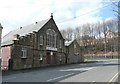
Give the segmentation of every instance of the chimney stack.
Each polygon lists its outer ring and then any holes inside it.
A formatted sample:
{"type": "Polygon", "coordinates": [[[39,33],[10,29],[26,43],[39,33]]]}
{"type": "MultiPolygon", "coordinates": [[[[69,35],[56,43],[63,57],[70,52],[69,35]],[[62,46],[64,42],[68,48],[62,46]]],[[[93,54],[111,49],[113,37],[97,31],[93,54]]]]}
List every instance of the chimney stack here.
{"type": "Polygon", "coordinates": [[[53,13],[51,13],[51,18],[53,18],[53,13]]]}

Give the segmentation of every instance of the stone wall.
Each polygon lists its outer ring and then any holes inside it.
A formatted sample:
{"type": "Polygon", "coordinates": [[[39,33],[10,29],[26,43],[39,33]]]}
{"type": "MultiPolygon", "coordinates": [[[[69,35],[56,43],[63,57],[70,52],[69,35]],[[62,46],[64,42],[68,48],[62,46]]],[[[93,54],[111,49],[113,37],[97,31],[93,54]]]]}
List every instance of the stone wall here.
{"type": "MultiPolygon", "coordinates": [[[[52,62],[49,64],[50,65],[64,64],[65,62],[65,51],[64,40],[55,23],[51,18],[50,22],[49,20],[48,23],[43,26],[38,32],[34,32],[34,30],[32,33],[28,34],[27,35],[22,37],[18,37],[18,40],[14,40],[14,44],[12,49],[12,53],[13,67],[14,70],[17,69],[36,68],[34,67],[48,66],[48,63],[47,65],[46,63],[46,59],[47,53],[50,53],[52,51],[55,55],[57,59],[56,58],[56,63],[52,64],[52,62]],[[51,50],[47,50],[46,47],[46,33],[47,29],[52,29],[56,32],[57,36],[57,44],[56,42],[57,47],[57,51],[51,50]],[[26,48],[27,52],[27,57],[25,58],[21,58],[21,56],[22,48],[26,48]],[[40,37],[41,33],[43,36],[43,44],[41,47],[40,42],[40,37]],[[63,46],[60,48],[60,39],[62,43],[61,45],[63,46]],[[42,60],[40,60],[40,56],[42,55],[42,60]],[[60,63],[60,55],[62,60],[60,63]]],[[[50,60],[52,61],[52,58],[50,60]]]]}

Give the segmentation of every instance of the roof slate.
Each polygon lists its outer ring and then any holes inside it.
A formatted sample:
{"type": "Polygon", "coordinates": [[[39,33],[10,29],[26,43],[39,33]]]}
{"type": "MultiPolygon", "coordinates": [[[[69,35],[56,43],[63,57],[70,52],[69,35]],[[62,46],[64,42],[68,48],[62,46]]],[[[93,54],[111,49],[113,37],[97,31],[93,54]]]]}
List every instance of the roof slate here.
{"type": "Polygon", "coordinates": [[[16,29],[12,31],[11,31],[6,35],[2,38],[2,45],[1,43],[2,46],[7,45],[13,44],[14,35],[19,34],[19,36],[24,36],[30,33],[33,33],[33,31],[37,32],[48,22],[51,18],[37,22],[37,24],[31,24],[18,29],[16,29]]]}
{"type": "Polygon", "coordinates": [[[74,40],[70,40],[72,41],[65,41],[65,46],[69,46],[74,40]]]}

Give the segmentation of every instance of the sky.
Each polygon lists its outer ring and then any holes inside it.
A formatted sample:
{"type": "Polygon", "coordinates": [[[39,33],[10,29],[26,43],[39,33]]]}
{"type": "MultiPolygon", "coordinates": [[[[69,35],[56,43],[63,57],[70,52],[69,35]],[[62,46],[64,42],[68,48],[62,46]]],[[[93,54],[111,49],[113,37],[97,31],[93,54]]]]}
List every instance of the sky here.
{"type": "Polygon", "coordinates": [[[49,18],[50,18],[51,13],[53,13],[53,17],[59,29],[65,29],[70,27],[74,28],[83,24],[88,23],[94,23],[99,21],[108,20],[114,18],[116,18],[115,14],[117,14],[112,10],[117,10],[117,7],[111,2],[117,2],[120,0],[0,0],[0,22],[3,27],[2,37],[8,33],[9,32],[13,30],[22,26],[24,26],[28,25],[32,23],[36,23],[34,22],[39,21],[49,18]]]}

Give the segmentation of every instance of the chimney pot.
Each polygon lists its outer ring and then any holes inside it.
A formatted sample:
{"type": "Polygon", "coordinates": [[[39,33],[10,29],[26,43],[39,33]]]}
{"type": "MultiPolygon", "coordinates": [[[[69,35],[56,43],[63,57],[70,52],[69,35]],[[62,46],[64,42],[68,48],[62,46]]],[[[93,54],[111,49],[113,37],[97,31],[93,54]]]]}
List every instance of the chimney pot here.
{"type": "Polygon", "coordinates": [[[53,18],[53,13],[51,13],[51,18],[53,18]]]}
{"type": "Polygon", "coordinates": [[[22,29],[22,27],[19,28],[22,29]]]}

